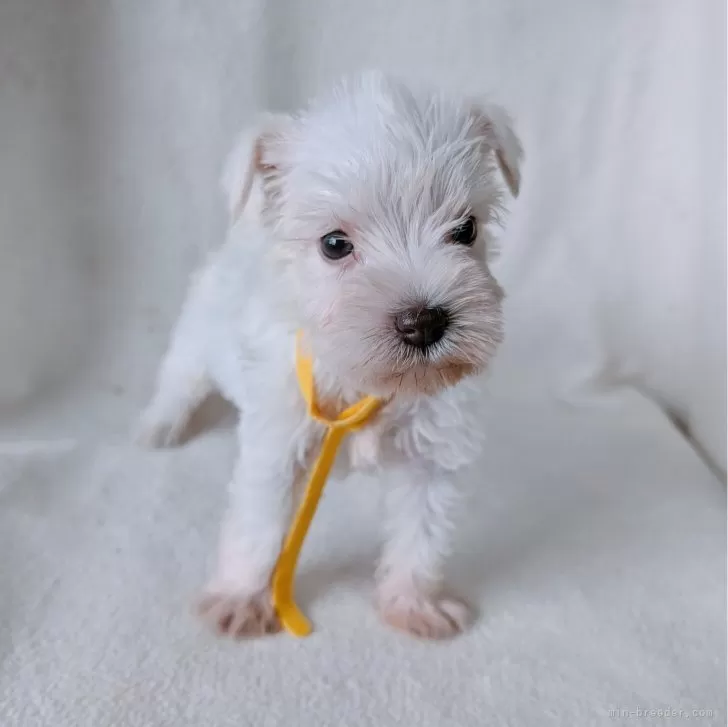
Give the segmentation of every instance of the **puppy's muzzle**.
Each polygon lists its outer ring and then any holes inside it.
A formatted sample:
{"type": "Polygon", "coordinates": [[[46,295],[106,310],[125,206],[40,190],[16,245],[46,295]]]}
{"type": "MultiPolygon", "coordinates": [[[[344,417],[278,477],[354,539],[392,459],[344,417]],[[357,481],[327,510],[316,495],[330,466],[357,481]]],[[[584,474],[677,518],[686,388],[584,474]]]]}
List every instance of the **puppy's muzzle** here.
{"type": "Polygon", "coordinates": [[[441,307],[426,308],[420,307],[403,311],[395,316],[395,327],[402,341],[409,345],[423,350],[436,343],[443,337],[450,323],[450,317],[447,311],[441,307]]]}

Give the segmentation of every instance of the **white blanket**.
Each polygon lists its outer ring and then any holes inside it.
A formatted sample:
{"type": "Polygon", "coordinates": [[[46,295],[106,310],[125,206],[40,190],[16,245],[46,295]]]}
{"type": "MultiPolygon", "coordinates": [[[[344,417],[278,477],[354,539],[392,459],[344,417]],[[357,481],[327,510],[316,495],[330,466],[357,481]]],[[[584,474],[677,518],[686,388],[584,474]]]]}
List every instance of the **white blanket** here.
{"type": "Polygon", "coordinates": [[[476,497],[453,566],[453,585],[479,607],[480,617],[473,631],[449,644],[422,644],[380,626],[371,606],[371,577],[377,545],[376,485],[357,480],[330,483],[298,572],[299,600],[317,626],[314,635],[301,641],[282,635],[257,642],[229,643],[215,639],[192,616],[192,601],[206,574],[235,450],[231,431],[207,434],[178,451],[143,454],[122,443],[36,442],[5,449],[2,461],[0,645],[0,723],[25,727],[344,725],[348,727],[401,724],[422,726],[680,724],[678,719],[629,719],[636,709],[711,710],[692,724],[725,724],[725,503],[724,490],[654,408],[632,395],[601,409],[494,398],[487,425],[492,435],[476,477],[476,497]]]}
{"type": "Polygon", "coordinates": [[[213,3],[5,0],[0,6],[0,723],[4,727],[172,727],[296,725],[409,725],[467,727],[503,725],[725,724],[725,487],[654,402],[616,384],[633,382],[684,421],[714,469],[725,468],[725,85],[723,0],[488,2],[228,0],[213,3]],[[283,635],[253,643],[226,643],[208,634],[190,613],[209,566],[235,449],[229,426],[212,428],[177,451],[142,452],[129,445],[127,432],[150,392],[153,374],[193,266],[225,226],[217,179],[222,158],[237,130],[264,107],[291,108],[342,73],[368,65],[432,79],[476,93],[488,91],[514,113],[527,150],[524,190],[507,222],[497,273],[508,291],[507,341],[488,386],[487,448],[473,474],[474,502],[453,563],[453,583],[481,613],[473,631],[446,645],[421,644],[384,629],[370,607],[370,576],[377,548],[376,484],[365,480],[331,481],[297,575],[301,602],[316,624],[316,634],[301,642],[283,635]]]}

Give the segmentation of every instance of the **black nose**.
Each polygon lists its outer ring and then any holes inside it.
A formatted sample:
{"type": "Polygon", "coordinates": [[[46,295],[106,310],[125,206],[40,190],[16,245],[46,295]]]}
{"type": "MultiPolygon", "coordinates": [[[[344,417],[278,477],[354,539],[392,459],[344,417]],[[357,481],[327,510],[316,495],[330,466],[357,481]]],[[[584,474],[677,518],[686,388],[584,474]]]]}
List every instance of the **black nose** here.
{"type": "Polygon", "coordinates": [[[447,311],[439,306],[434,308],[416,308],[405,311],[396,315],[395,320],[395,327],[404,342],[415,347],[425,348],[439,341],[443,336],[449,324],[449,317],[447,311]]]}

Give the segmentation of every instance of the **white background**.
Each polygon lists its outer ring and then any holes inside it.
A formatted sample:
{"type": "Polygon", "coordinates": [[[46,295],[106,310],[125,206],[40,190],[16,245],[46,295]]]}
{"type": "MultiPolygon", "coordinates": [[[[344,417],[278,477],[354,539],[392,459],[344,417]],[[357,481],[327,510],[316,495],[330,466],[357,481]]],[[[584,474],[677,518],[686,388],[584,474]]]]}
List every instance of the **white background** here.
{"type": "Polygon", "coordinates": [[[686,424],[712,468],[725,471],[726,9],[723,0],[419,1],[290,0],[184,1],[1,0],[0,5],[0,483],[0,599],[4,724],[276,724],[272,703],[288,718],[296,711],[296,694],[279,695],[273,673],[285,664],[314,723],[385,724],[399,710],[416,716],[410,723],[454,724],[611,724],[608,708],[724,708],[725,489],[650,401],[613,386],[633,383],[686,424]],[[146,398],[191,269],[225,229],[217,175],[233,136],[262,109],[292,109],[345,73],[372,66],[490,96],[511,110],[526,150],[523,189],[507,220],[496,270],[508,293],[507,341],[491,381],[490,450],[486,452],[477,533],[489,532],[485,542],[465,538],[460,581],[487,614],[471,636],[435,652],[381,632],[371,616],[364,585],[338,585],[347,564],[316,566],[338,539],[350,537],[352,558],[374,556],[371,528],[346,522],[369,507],[369,497],[352,508],[349,491],[337,487],[311,546],[312,605],[322,633],[315,645],[219,646],[185,612],[212,548],[233,448],[228,431],[216,431],[175,454],[147,455],[126,445],[126,433],[146,398]],[[335,709],[368,699],[345,718],[335,709]]]}

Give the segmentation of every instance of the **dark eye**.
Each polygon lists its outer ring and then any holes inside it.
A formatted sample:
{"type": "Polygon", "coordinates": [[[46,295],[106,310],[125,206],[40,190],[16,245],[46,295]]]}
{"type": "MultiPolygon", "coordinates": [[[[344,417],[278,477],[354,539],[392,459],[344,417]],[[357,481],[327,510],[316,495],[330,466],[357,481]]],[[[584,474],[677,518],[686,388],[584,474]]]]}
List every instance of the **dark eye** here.
{"type": "Polygon", "coordinates": [[[477,235],[477,225],[474,216],[470,216],[451,231],[449,237],[450,241],[456,244],[465,245],[472,245],[477,235]]]}
{"type": "Polygon", "coordinates": [[[328,260],[339,260],[349,255],[353,252],[354,247],[344,232],[340,230],[336,230],[325,235],[321,238],[320,245],[322,253],[328,260]]]}

